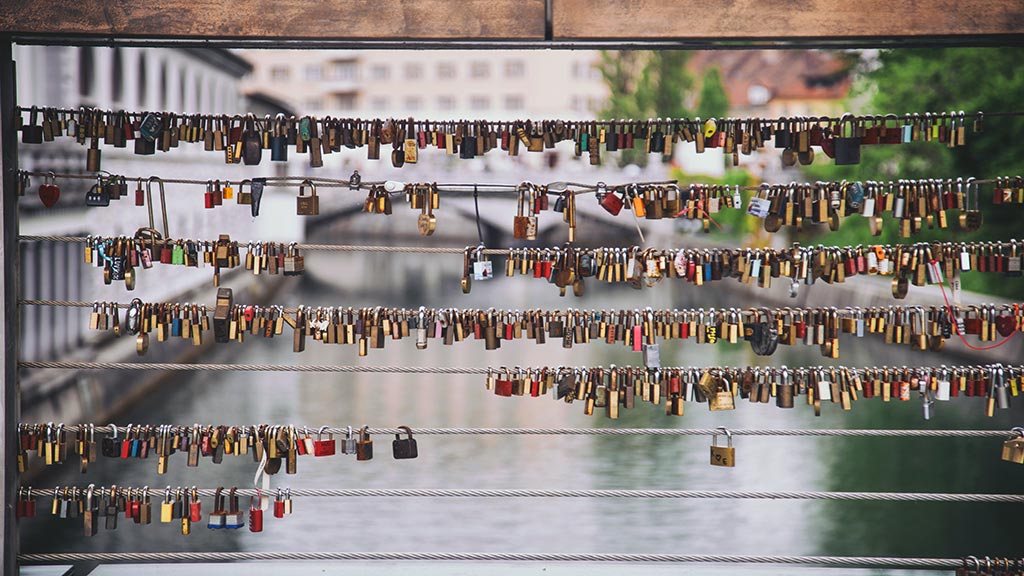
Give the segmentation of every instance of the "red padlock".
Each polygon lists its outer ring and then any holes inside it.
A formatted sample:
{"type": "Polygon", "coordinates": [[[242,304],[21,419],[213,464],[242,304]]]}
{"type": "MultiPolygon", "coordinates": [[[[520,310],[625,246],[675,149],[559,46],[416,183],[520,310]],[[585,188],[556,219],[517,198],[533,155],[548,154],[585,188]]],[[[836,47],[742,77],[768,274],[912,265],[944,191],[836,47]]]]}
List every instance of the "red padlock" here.
{"type": "Polygon", "coordinates": [[[191,522],[202,522],[203,517],[201,503],[197,489],[194,485],[191,490],[192,492],[192,496],[190,500],[188,513],[191,522]]]}
{"type": "Polygon", "coordinates": [[[136,181],[138,182],[136,191],[135,192],[135,206],[145,206],[145,195],[142,187],[142,183],[141,178],[136,181]]]}
{"type": "Polygon", "coordinates": [[[496,395],[508,397],[512,396],[513,388],[513,383],[506,369],[504,372],[504,378],[500,378],[495,381],[495,386],[494,390],[496,395]]]}
{"type": "Polygon", "coordinates": [[[220,180],[215,180],[214,187],[212,195],[213,205],[215,206],[219,206],[223,205],[223,193],[221,189],[220,180]]]}
{"type": "Polygon", "coordinates": [[[214,200],[213,185],[212,181],[208,181],[206,193],[205,191],[204,196],[204,206],[206,209],[210,209],[214,208],[214,200]]]}
{"type": "Polygon", "coordinates": [[[250,497],[249,523],[249,530],[252,532],[261,532],[263,529],[263,511],[260,506],[261,504],[261,494],[259,490],[257,490],[257,497],[250,497]]]}
{"type": "Polygon", "coordinates": [[[283,518],[285,514],[285,503],[282,490],[283,489],[279,488],[274,503],[274,508],[273,513],[274,517],[279,518],[283,518]]]}
{"type": "Polygon", "coordinates": [[[622,198],[613,192],[608,192],[599,197],[599,203],[607,212],[616,217],[621,211],[624,204],[622,198]]]}
{"type": "Polygon", "coordinates": [[[56,183],[55,177],[53,172],[49,172],[44,183],[38,187],[37,192],[42,203],[46,208],[50,208],[57,203],[60,196],[60,190],[56,183]]]}
{"type": "Polygon", "coordinates": [[[331,433],[327,432],[328,439],[324,439],[323,436],[327,429],[325,425],[318,430],[318,436],[316,441],[314,441],[313,453],[315,457],[332,456],[336,454],[336,443],[331,433]]]}

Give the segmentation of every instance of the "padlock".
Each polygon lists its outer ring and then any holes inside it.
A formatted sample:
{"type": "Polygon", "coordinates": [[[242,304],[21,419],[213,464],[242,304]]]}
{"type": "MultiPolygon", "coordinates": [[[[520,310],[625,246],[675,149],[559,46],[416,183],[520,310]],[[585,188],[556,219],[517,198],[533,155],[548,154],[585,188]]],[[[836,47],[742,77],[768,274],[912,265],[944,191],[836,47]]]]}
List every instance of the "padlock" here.
{"type": "Polygon", "coordinates": [[[368,426],[363,426],[360,430],[358,439],[356,443],[356,455],[358,461],[367,461],[372,459],[373,455],[373,444],[368,432],[368,426]]]}
{"type": "Polygon", "coordinates": [[[271,161],[280,162],[287,162],[288,158],[288,151],[287,122],[282,114],[279,113],[276,118],[271,136],[269,138],[271,154],[271,161]]]}
{"type": "Polygon", "coordinates": [[[39,186],[37,191],[41,202],[46,208],[50,208],[56,204],[60,196],[60,188],[57,186],[55,176],[53,172],[49,172],[43,184],[39,186]]]}
{"type": "Polygon", "coordinates": [[[1006,461],[1024,464],[1024,428],[1019,427],[1015,427],[1011,429],[1012,436],[1003,443],[1001,458],[1006,461]]]}
{"type": "Polygon", "coordinates": [[[857,131],[855,117],[851,114],[847,113],[842,116],[839,121],[838,134],[834,136],[834,156],[836,165],[852,165],[860,163],[860,155],[861,138],[857,136],[857,131]]]}
{"type": "Polygon", "coordinates": [[[347,430],[346,437],[341,440],[341,450],[342,454],[356,454],[357,438],[354,436],[352,427],[348,425],[347,430]]]}
{"type": "Polygon", "coordinates": [[[293,276],[302,275],[304,271],[304,256],[298,253],[297,245],[294,242],[289,245],[288,253],[283,257],[284,270],[283,274],[286,276],[293,276]]]}
{"type": "Polygon", "coordinates": [[[407,426],[398,426],[399,430],[403,430],[407,434],[407,438],[400,438],[400,434],[396,434],[393,443],[393,453],[394,459],[412,459],[417,458],[418,454],[417,442],[412,436],[411,428],[407,426]]]}
{"type": "Polygon", "coordinates": [[[279,486],[276,497],[274,501],[273,513],[274,517],[279,518],[283,518],[286,512],[286,507],[285,503],[284,494],[281,488],[279,486]]]}
{"type": "Polygon", "coordinates": [[[223,527],[227,529],[239,529],[245,526],[245,519],[244,514],[240,509],[239,502],[239,498],[236,493],[238,487],[232,487],[229,492],[228,498],[229,506],[223,527]]]}
{"type": "Polygon", "coordinates": [[[317,439],[313,444],[313,453],[314,457],[332,456],[336,454],[336,444],[331,433],[327,432],[327,439],[324,439],[323,436],[328,427],[324,426],[319,429],[317,439]]]}
{"type": "Polygon", "coordinates": [[[296,199],[296,210],[298,215],[319,215],[319,199],[316,192],[316,188],[312,181],[307,179],[300,184],[298,196],[296,199]],[[308,186],[311,194],[308,196],[305,195],[306,187],[308,186]]]}
{"type": "Polygon", "coordinates": [[[263,528],[263,511],[260,506],[261,496],[259,491],[257,491],[257,496],[250,496],[249,523],[249,530],[252,532],[262,532],[263,528]]]}
{"type": "Polygon", "coordinates": [[[245,165],[256,165],[260,164],[262,152],[262,138],[260,132],[256,131],[255,121],[255,114],[249,114],[246,118],[244,130],[241,136],[242,142],[242,158],[245,165]]]}
{"type": "Polygon", "coordinates": [[[735,467],[735,449],[732,443],[732,434],[725,427],[718,427],[718,429],[727,436],[727,446],[718,446],[717,441],[718,433],[713,434],[713,438],[712,445],[710,449],[710,464],[714,466],[727,467],[735,467]]]}
{"type": "Polygon", "coordinates": [[[225,502],[223,494],[223,486],[217,488],[215,492],[213,510],[210,514],[207,527],[210,529],[220,529],[225,528],[227,520],[227,511],[225,507],[225,502]]]}

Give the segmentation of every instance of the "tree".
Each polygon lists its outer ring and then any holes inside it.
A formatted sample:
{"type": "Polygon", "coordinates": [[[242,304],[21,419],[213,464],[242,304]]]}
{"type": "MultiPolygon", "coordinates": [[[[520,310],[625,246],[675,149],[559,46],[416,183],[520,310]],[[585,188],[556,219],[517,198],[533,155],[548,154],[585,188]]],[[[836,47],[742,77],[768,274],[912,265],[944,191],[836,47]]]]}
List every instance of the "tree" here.
{"type": "MultiPolygon", "coordinates": [[[[867,99],[865,114],[964,111],[968,113],[965,146],[950,149],[936,142],[918,142],[894,146],[868,146],[863,148],[861,165],[849,167],[814,165],[807,172],[814,179],[886,180],[904,178],[949,178],[973,176],[979,178],[1024,174],[1024,158],[1016,145],[1024,131],[1024,117],[986,117],[981,134],[972,131],[973,112],[1019,111],[1019,98],[1024,92],[1024,76],[1019,73],[1019,64],[1024,58],[1024,48],[933,48],[928,49],[898,49],[882,51],[875,61],[867,61],[855,87],[855,97],[867,99]]],[[[1024,210],[993,208],[990,186],[979,196],[985,222],[981,230],[973,234],[957,233],[957,240],[995,240],[1016,237],[1024,210]]],[[[965,275],[964,287],[1007,295],[1019,294],[1020,284],[989,275],[965,275]]],[[[818,239],[831,243],[859,244],[867,227],[855,220],[844,224],[840,232],[818,239]]],[[[921,239],[950,239],[950,230],[921,234],[921,239]]],[[[896,240],[894,229],[887,229],[884,240],[896,240]]]]}
{"type": "Polygon", "coordinates": [[[723,117],[727,115],[729,108],[729,102],[718,66],[708,68],[703,77],[696,115],[702,119],[723,117]]]}
{"type": "MultiPolygon", "coordinates": [[[[685,105],[693,87],[693,78],[686,66],[690,56],[689,52],[667,50],[663,51],[602,51],[598,68],[610,90],[610,96],[600,115],[603,119],[632,118],[636,119],[689,117],[692,111],[685,105]]],[[[620,165],[632,164],[645,166],[649,157],[640,150],[627,150],[619,154],[620,165]]]]}

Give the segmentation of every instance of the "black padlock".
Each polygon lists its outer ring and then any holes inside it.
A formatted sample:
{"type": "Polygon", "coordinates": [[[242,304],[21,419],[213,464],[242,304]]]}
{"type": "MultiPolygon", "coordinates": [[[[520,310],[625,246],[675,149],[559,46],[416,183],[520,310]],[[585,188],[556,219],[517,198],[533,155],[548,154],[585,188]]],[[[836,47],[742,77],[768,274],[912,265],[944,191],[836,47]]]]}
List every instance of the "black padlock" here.
{"type": "Polygon", "coordinates": [[[110,197],[106,189],[106,186],[98,183],[93,185],[87,193],[85,199],[86,206],[109,206],[110,202],[110,197]]]}
{"type": "Polygon", "coordinates": [[[373,444],[368,432],[368,426],[363,426],[360,430],[358,439],[356,442],[356,455],[358,461],[366,461],[372,459],[373,455],[373,444]]]}
{"type": "Polygon", "coordinates": [[[117,432],[116,427],[114,427],[112,436],[109,436],[102,439],[101,444],[101,454],[106,457],[119,458],[121,450],[121,440],[117,436],[117,432]]]}
{"type": "Polygon", "coordinates": [[[838,133],[835,138],[835,165],[854,165],[860,163],[860,152],[861,138],[857,136],[857,132],[854,118],[852,114],[844,114],[840,119],[838,133]]]}
{"type": "Polygon", "coordinates": [[[775,136],[774,147],[777,149],[781,149],[792,148],[792,134],[790,124],[782,119],[781,118],[775,132],[775,136]]]}
{"type": "Polygon", "coordinates": [[[43,128],[38,119],[38,107],[32,106],[29,119],[29,124],[25,125],[21,127],[22,133],[22,143],[27,143],[38,144],[43,142],[43,128]]]}
{"type": "Polygon", "coordinates": [[[650,133],[649,141],[650,153],[664,153],[665,147],[665,136],[661,131],[657,129],[650,133]]]}
{"type": "Polygon", "coordinates": [[[477,143],[477,139],[475,136],[465,135],[462,139],[460,150],[460,159],[472,159],[476,157],[477,143]]]}
{"type": "Polygon", "coordinates": [[[250,114],[246,117],[245,126],[242,136],[242,157],[245,165],[257,165],[260,163],[262,154],[262,138],[259,132],[255,128],[255,119],[254,115],[250,114]]]}
{"type": "Polygon", "coordinates": [[[411,428],[407,426],[398,426],[399,430],[404,430],[408,437],[403,439],[400,434],[396,434],[393,443],[393,455],[395,459],[410,459],[417,458],[418,455],[417,442],[412,436],[411,428]]]}
{"type": "Polygon", "coordinates": [[[286,162],[288,159],[288,143],[286,134],[287,130],[286,123],[283,114],[278,114],[272,134],[269,139],[271,154],[271,161],[277,161],[286,162]]]}
{"type": "Polygon", "coordinates": [[[156,144],[154,140],[149,140],[145,138],[136,138],[134,142],[134,153],[137,155],[151,155],[155,154],[156,144]]]}

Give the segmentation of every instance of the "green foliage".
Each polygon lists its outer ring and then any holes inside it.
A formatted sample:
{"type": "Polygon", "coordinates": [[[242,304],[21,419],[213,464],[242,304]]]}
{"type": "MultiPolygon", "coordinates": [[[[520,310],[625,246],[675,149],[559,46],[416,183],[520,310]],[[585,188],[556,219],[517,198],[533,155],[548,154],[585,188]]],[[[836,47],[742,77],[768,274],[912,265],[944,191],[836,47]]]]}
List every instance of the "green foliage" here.
{"type": "MultiPolygon", "coordinates": [[[[598,69],[609,88],[610,96],[600,114],[602,119],[687,117],[692,114],[686,103],[693,88],[693,78],[686,66],[690,56],[689,52],[666,50],[662,51],[602,51],[598,69]]],[[[619,165],[635,164],[639,166],[646,166],[649,157],[640,150],[624,150],[619,153],[619,165]]]]}
{"type": "MultiPolygon", "coordinates": [[[[722,227],[721,231],[713,225],[711,235],[714,239],[720,240],[726,238],[733,240],[737,240],[745,238],[761,220],[747,215],[743,209],[723,208],[719,213],[711,215],[714,221],[722,227]]],[[[755,184],[755,179],[746,169],[728,169],[722,177],[718,178],[711,176],[699,174],[688,174],[675,167],[671,172],[671,178],[679,182],[679,187],[685,187],[692,183],[713,184],[744,187],[755,184]]],[[[749,193],[743,192],[744,206],[749,193]]]]}
{"type": "Polygon", "coordinates": [[[729,102],[719,69],[716,65],[707,70],[703,77],[696,116],[701,118],[724,117],[728,115],[729,107],[729,102]]]}
{"type": "MultiPolygon", "coordinates": [[[[1024,117],[985,118],[983,132],[975,134],[972,129],[973,111],[1013,111],[1021,108],[1018,98],[1024,93],[1024,75],[1019,74],[1024,48],[944,48],[940,49],[899,49],[883,51],[871,69],[862,73],[855,88],[855,98],[866,98],[865,114],[966,111],[968,115],[966,146],[950,149],[937,142],[921,142],[892,146],[868,146],[863,148],[861,165],[836,168],[827,157],[804,170],[809,179],[834,180],[886,180],[908,178],[991,177],[1024,173],[1024,155],[1020,155],[1017,143],[1024,130],[1024,117]]],[[[1023,215],[1020,209],[1000,209],[991,204],[992,186],[985,186],[979,198],[986,224],[975,234],[961,234],[952,220],[949,229],[929,231],[914,237],[922,239],[994,240],[1017,237],[1023,215]]],[[[839,232],[821,235],[806,232],[794,239],[832,244],[861,244],[868,236],[865,220],[855,216],[845,219],[839,232]]],[[[965,288],[1008,296],[1020,294],[1021,285],[990,275],[967,275],[964,279],[965,288]]],[[[889,222],[880,241],[900,242],[894,223],[889,222]]]]}

